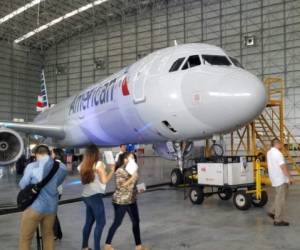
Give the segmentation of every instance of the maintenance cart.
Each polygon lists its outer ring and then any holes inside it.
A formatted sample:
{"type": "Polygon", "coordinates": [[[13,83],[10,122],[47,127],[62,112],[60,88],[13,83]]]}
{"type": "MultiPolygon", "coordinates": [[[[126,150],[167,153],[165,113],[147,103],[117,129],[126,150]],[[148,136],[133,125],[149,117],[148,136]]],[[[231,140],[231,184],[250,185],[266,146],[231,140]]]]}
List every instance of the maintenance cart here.
{"type": "Polygon", "coordinates": [[[261,170],[260,161],[251,156],[244,157],[240,157],[222,157],[212,161],[200,162],[195,166],[184,171],[185,184],[189,186],[189,190],[188,194],[190,201],[194,204],[202,204],[205,198],[217,194],[221,200],[230,200],[233,196],[233,202],[237,209],[244,210],[248,210],[253,205],[256,207],[264,207],[268,201],[268,196],[266,191],[262,189],[261,182],[261,170]]]}

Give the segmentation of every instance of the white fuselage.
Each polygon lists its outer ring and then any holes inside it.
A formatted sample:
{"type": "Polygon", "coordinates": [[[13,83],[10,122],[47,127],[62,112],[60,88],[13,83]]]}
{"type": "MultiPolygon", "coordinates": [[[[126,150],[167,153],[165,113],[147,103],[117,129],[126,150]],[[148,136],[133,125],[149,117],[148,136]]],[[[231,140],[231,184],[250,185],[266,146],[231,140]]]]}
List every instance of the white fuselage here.
{"type": "Polygon", "coordinates": [[[266,93],[263,83],[255,76],[242,68],[235,66],[222,49],[211,45],[203,44],[186,44],[159,50],[149,55],[126,68],[59,104],[37,116],[34,123],[63,126],[65,134],[65,139],[57,139],[56,143],[62,146],[82,146],[92,143],[104,146],[111,146],[123,143],[154,143],[166,141],[172,141],[193,140],[207,138],[215,134],[230,132],[248,123],[261,113],[266,104],[266,93]],[[182,61],[177,70],[169,71],[178,59],[182,61]],[[204,59],[202,55],[208,55],[208,60],[204,59]]]}

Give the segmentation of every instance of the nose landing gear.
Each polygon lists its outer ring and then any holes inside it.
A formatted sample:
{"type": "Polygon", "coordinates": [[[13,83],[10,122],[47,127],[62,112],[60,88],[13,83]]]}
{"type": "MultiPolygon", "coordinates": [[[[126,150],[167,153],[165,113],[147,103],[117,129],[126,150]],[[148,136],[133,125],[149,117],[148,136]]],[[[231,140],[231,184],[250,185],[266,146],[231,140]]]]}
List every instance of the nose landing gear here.
{"type": "Polygon", "coordinates": [[[173,186],[177,186],[183,184],[185,180],[185,158],[188,156],[192,149],[193,145],[193,143],[191,142],[187,142],[183,141],[185,142],[177,142],[173,143],[173,146],[176,153],[177,157],[178,168],[174,168],[171,172],[171,183],[173,186]]]}
{"type": "Polygon", "coordinates": [[[172,170],[171,173],[171,183],[173,186],[177,186],[183,184],[184,177],[182,171],[178,168],[176,168],[172,170]]]}

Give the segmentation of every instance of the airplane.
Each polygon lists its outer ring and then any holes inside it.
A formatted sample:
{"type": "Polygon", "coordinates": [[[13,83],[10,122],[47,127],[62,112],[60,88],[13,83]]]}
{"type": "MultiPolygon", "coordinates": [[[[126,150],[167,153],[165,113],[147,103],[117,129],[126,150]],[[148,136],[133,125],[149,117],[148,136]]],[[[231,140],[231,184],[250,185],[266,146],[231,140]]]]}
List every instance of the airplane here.
{"type": "Polygon", "coordinates": [[[51,140],[51,144],[62,147],[83,147],[89,144],[95,144],[103,147],[124,144],[152,144],[155,151],[158,155],[167,158],[173,157],[172,150],[176,152],[180,169],[182,169],[182,161],[185,151],[191,151],[193,141],[210,138],[214,135],[227,133],[235,130],[249,123],[261,113],[267,104],[266,90],[262,82],[254,75],[243,68],[236,59],[229,57],[223,49],[213,45],[197,43],[174,46],[158,50],[148,55],[127,67],[58,104],[46,110],[37,116],[32,123],[0,122],[0,165],[6,165],[15,162],[21,155],[24,147],[22,139],[18,132],[39,135],[51,140]],[[187,146],[183,150],[182,145],[187,146]]]}

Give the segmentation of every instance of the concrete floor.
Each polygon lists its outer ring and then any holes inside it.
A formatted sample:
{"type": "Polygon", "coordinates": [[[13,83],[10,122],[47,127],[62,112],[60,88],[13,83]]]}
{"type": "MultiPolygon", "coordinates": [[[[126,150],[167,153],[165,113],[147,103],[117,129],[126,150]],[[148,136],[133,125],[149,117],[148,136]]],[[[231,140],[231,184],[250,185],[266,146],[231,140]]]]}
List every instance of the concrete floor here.
{"type": "MultiPolygon", "coordinates": [[[[190,249],[197,250],[201,249],[218,250],[228,249],[233,250],[250,250],[254,249],[267,250],[300,250],[300,218],[298,214],[300,186],[295,186],[291,188],[289,200],[289,214],[291,226],[284,228],[274,227],[271,220],[266,215],[266,210],[252,207],[249,211],[238,211],[234,206],[231,200],[227,201],[220,201],[217,196],[208,197],[201,206],[192,205],[188,199],[184,200],[183,190],[175,189],[166,187],[152,192],[141,194],[139,198],[142,237],[144,244],[155,250],[179,250],[190,249]]],[[[81,231],[84,220],[84,203],[75,203],[59,206],[59,213],[64,235],[63,239],[57,243],[57,249],[66,250],[80,249],[81,243],[81,231]]],[[[1,249],[17,249],[20,214],[0,215],[0,235],[1,249]]],[[[117,233],[113,243],[117,250],[125,250],[134,249],[134,245],[129,217],[126,217],[123,224],[117,233]]],[[[148,184],[155,184],[155,180],[164,181],[168,179],[171,163],[164,163],[164,168],[160,167],[151,160],[149,166],[143,170],[143,179],[148,184]]],[[[71,184],[76,182],[76,176],[71,176],[65,186],[65,197],[71,198],[80,195],[79,187],[71,184]]],[[[111,198],[105,198],[107,224],[104,231],[102,240],[103,244],[113,217],[111,198]]],[[[8,184],[3,190],[4,180],[0,181],[1,199],[9,196],[8,184]]]]}

